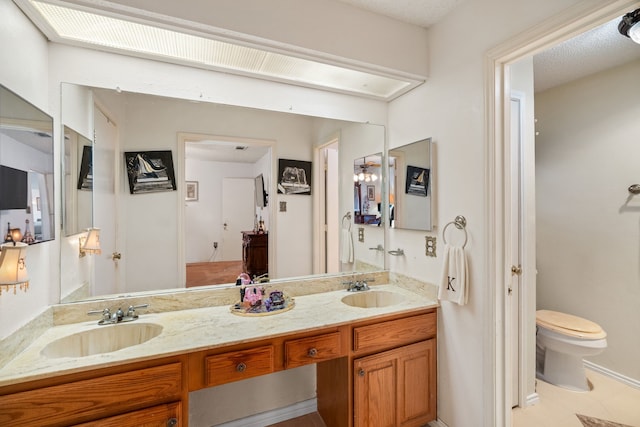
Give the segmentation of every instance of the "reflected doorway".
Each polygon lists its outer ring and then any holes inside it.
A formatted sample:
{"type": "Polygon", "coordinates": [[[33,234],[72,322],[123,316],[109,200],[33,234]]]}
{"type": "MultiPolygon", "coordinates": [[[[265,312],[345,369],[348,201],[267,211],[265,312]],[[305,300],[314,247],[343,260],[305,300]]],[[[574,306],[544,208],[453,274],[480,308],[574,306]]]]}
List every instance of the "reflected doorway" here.
{"type": "Polygon", "coordinates": [[[184,218],[184,258],[186,287],[234,283],[236,279],[245,269],[243,245],[243,234],[257,230],[261,220],[267,236],[269,229],[269,206],[259,207],[255,187],[256,177],[262,175],[265,187],[270,189],[272,157],[270,141],[193,134],[181,136],[185,147],[184,165],[185,197],[184,218]]]}

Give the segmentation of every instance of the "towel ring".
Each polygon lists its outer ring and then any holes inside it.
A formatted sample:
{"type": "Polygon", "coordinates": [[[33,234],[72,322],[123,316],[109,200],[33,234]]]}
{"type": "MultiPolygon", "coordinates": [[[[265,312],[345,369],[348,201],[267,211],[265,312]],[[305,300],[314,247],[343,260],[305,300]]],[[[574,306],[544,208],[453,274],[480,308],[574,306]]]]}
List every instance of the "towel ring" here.
{"type": "Polygon", "coordinates": [[[444,243],[447,244],[445,233],[447,228],[451,225],[453,225],[460,230],[464,231],[465,237],[464,241],[461,248],[465,248],[468,239],[468,235],[466,229],[466,219],[464,216],[458,215],[454,220],[446,224],[443,229],[442,236],[444,243]]]}

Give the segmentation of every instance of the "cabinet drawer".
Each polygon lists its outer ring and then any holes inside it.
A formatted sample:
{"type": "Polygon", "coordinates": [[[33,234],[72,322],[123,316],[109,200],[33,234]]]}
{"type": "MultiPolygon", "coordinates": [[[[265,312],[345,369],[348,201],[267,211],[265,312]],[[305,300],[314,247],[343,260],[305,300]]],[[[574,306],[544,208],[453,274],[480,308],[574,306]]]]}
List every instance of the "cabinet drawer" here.
{"type": "Polygon", "coordinates": [[[426,314],[359,327],[354,328],[353,333],[353,351],[357,352],[362,351],[368,351],[394,347],[426,339],[436,335],[436,312],[426,314]]]}
{"type": "Polygon", "coordinates": [[[49,426],[74,424],[143,408],[152,405],[180,400],[181,396],[181,363],[170,364],[84,380],[7,395],[0,397],[0,426],[49,426]]]}
{"type": "Polygon", "coordinates": [[[77,427],[174,427],[179,427],[182,425],[181,418],[182,411],[180,401],[168,404],[160,405],[136,411],[77,425],[73,427],[77,427]]]}
{"type": "Polygon", "coordinates": [[[266,374],[274,372],[274,351],[273,346],[265,346],[244,350],[225,353],[219,355],[209,356],[205,358],[205,378],[206,386],[213,386],[266,374]]]}
{"type": "Polygon", "coordinates": [[[285,368],[294,368],[296,367],[341,357],[342,353],[340,343],[340,332],[335,332],[316,336],[293,340],[285,342],[285,368]]]}

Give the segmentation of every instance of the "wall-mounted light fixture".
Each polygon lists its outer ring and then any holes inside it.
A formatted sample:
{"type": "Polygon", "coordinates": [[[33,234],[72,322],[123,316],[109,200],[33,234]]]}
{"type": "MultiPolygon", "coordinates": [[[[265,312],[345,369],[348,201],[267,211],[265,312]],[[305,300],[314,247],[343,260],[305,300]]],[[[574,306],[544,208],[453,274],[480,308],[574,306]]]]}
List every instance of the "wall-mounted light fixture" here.
{"type": "Polygon", "coordinates": [[[10,287],[13,286],[14,295],[17,287],[26,292],[29,285],[29,278],[25,262],[27,243],[13,242],[0,245],[0,296],[3,291],[9,291],[10,287]]]}
{"type": "Polygon", "coordinates": [[[100,239],[100,228],[88,228],[86,236],[81,236],[79,239],[79,257],[83,257],[87,254],[101,254],[100,239]]]}
{"type": "Polygon", "coordinates": [[[619,32],[623,35],[630,38],[636,43],[640,44],[640,8],[635,10],[624,15],[621,21],[618,26],[619,32]]]}

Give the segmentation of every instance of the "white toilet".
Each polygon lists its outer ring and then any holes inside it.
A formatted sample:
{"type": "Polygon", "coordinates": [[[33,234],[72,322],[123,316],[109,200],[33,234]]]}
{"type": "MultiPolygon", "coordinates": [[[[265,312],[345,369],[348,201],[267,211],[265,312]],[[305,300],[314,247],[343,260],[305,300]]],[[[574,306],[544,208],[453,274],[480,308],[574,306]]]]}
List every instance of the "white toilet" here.
{"type": "Polygon", "coordinates": [[[583,357],[596,355],[602,352],[607,347],[606,334],[598,324],[576,316],[548,310],[538,310],[536,314],[537,338],[536,376],[546,382],[571,390],[585,392],[590,390],[583,363],[583,357]]]}

